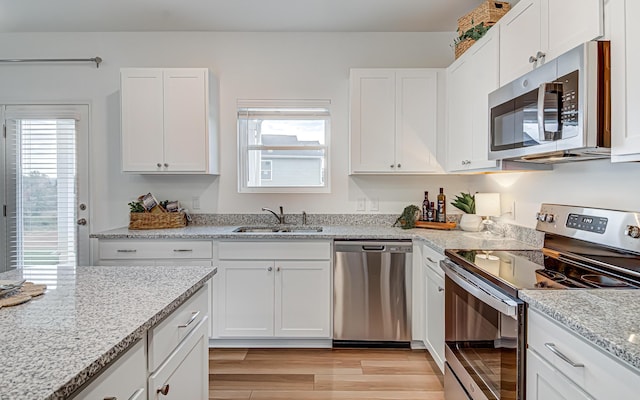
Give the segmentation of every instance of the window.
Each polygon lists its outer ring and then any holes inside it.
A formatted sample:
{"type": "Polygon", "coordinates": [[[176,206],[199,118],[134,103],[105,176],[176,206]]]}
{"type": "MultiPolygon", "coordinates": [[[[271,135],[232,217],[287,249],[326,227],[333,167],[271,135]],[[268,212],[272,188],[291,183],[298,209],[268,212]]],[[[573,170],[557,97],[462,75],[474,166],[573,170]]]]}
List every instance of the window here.
{"type": "Polygon", "coordinates": [[[239,175],[239,192],[328,192],[328,143],[330,124],[329,101],[281,101],[275,100],[253,101],[242,100],[238,102],[239,175]]]}

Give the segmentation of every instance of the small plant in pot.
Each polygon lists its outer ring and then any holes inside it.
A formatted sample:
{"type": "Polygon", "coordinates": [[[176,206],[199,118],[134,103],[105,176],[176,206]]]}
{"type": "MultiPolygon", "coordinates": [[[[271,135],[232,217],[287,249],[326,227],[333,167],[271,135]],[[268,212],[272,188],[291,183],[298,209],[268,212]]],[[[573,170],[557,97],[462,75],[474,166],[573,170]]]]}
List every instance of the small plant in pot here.
{"type": "Polygon", "coordinates": [[[468,193],[461,192],[457,197],[456,195],[454,201],[450,203],[452,205],[465,213],[461,217],[459,225],[462,230],[476,232],[480,230],[482,225],[482,217],[475,214],[475,196],[468,193]]]}

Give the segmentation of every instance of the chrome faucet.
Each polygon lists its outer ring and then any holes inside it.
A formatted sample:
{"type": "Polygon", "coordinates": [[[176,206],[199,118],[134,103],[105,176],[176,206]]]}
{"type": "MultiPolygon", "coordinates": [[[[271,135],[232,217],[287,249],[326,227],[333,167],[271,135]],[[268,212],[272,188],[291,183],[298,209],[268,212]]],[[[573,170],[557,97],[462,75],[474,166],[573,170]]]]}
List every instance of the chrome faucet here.
{"type": "Polygon", "coordinates": [[[283,211],[283,207],[281,206],[279,207],[280,213],[279,215],[274,211],[268,208],[264,207],[263,206],[262,211],[267,211],[272,213],[278,221],[279,224],[284,224],[285,222],[285,217],[283,211]]]}

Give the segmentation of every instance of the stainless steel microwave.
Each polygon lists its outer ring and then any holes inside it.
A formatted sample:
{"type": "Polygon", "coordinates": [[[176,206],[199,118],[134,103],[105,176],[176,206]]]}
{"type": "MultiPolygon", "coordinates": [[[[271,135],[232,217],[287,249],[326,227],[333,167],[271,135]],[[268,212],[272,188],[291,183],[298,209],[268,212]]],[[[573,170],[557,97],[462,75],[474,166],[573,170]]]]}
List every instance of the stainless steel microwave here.
{"type": "Polygon", "coordinates": [[[533,70],[512,82],[489,94],[490,133],[489,138],[489,159],[541,163],[547,164],[610,157],[610,66],[609,41],[599,41],[586,43],[533,70]]]}

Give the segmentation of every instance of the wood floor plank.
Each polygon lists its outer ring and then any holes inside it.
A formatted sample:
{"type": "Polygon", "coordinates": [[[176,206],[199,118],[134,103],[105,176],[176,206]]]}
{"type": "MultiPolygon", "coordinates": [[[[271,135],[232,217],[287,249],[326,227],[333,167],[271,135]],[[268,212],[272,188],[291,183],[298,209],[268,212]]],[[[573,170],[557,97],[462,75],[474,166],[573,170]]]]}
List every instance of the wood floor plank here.
{"type": "Polygon", "coordinates": [[[361,364],[359,360],[344,360],[322,359],[306,360],[296,359],[283,362],[275,362],[272,360],[211,360],[209,363],[209,372],[215,374],[240,374],[249,372],[253,374],[339,374],[343,375],[358,374],[362,374],[361,364]]]}
{"type": "Polygon", "coordinates": [[[244,360],[247,354],[248,349],[209,349],[209,360],[244,360]]]}
{"type": "Polygon", "coordinates": [[[395,391],[254,391],[251,396],[251,400],[326,400],[330,399],[333,400],[444,400],[444,395],[442,392],[428,391],[405,391],[401,392],[395,391]]]}
{"type": "Polygon", "coordinates": [[[337,391],[365,391],[369,390],[384,391],[441,391],[442,387],[438,378],[432,375],[316,375],[314,390],[337,391]]]}
{"type": "Polygon", "coordinates": [[[266,390],[270,389],[275,390],[314,390],[314,375],[310,374],[209,374],[210,389],[217,390],[266,390]]]}
{"type": "Polygon", "coordinates": [[[362,369],[362,373],[366,375],[372,375],[376,374],[387,375],[433,375],[436,373],[426,361],[426,359],[423,361],[414,361],[410,360],[406,361],[388,360],[361,360],[362,369]]]}
{"type": "Polygon", "coordinates": [[[250,390],[209,390],[209,400],[250,400],[252,391],[250,390]]]}
{"type": "Polygon", "coordinates": [[[245,360],[270,360],[275,361],[297,359],[311,360],[312,359],[339,359],[343,360],[350,359],[355,359],[359,360],[364,359],[393,360],[408,360],[413,351],[406,349],[279,349],[275,352],[271,349],[249,349],[245,360]]]}

